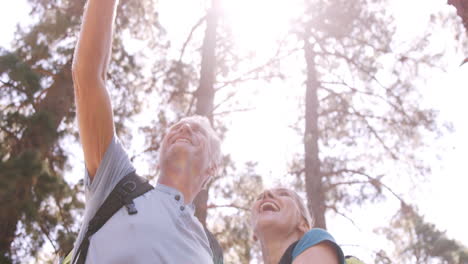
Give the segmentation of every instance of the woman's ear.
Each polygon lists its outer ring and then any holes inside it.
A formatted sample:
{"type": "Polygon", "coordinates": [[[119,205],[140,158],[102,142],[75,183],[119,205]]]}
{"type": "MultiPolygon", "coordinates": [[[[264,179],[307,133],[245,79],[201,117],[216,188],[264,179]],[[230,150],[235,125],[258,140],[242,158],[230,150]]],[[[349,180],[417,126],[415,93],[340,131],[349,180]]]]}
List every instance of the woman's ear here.
{"type": "Polygon", "coordinates": [[[258,240],[258,239],[254,233],[252,237],[255,242],[259,241],[258,240]]]}
{"type": "Polygon", "coordinates": [[[304,234],[308,231],[310,230],[310,229],[306,221],[303,219],[298,226],[299,231],[304,234]]]}

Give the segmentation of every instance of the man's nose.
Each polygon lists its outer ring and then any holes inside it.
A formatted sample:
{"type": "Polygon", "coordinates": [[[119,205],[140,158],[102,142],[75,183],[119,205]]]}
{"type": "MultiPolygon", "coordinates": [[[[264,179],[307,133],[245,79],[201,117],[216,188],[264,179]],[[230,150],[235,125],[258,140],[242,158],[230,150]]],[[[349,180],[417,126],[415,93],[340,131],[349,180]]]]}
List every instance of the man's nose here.
{"type": "Polygon", "coordinates": [[[183,124],[182,124],[180,129],[182,129],[180,130],[184,132],[188,132],[192,133],[192,129],[190,125],[191,124],[185,123],[183,124]]]}

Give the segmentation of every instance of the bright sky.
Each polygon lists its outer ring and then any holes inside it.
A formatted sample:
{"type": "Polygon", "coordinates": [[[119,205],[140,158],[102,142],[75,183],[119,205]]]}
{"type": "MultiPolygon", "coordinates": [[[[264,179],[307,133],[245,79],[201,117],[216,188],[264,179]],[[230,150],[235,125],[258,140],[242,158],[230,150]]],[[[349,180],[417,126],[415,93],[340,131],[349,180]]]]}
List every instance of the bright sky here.
{"type": "MultiPolygon", "coordinates": [[[[466,117],[468,106],[466,102],[468,95],[468,63],[460,67],[463,56],[452,49],[444,54],[448,57],[445,72],[432,75],[424,91],[424,104],[432,106],[440,111],[439,121],[450,121],[456,130],[452,133],[443,135],[425,155],[432,166],[432,175],[416,190],[401,195],[418,205],[421,213],[425,215],[427,220],[436,224],[439,229],[446,230],[449,237],[457,239],[468,246],[468,217],[466,191],[468,180],[464,158],[468,157],[468,123],[466,117]]],[[[267,92],[261,92],[256,99],[259,103],[254,111],[247,113],[239,113],[232,116],[232,122],[229,126],[230,131],[223,145],[224,152],[231,153],[232,157],[238,161],[257,160],[259,169],[268,187],[287,173],[287,161],[291,160],[290,154],[300,143],[300,138],[287,127],[296,119],[289,113],[297,111],[293,101],[283,100],[291,90],[283,89],[273,82],[267,92]],[[243,146],[251,146],[246,152],[246,147],[238,148],[240,140],[243,146]],[[280,139],[295,138],[296,143],[280,139]],[[262,125],[257,125],[261,119],[262,125]],[[271,151],[272,145],[276,151],[271,151]]],[[[284,31],[283,25],[295,7],[287,1],[274,1],[260,0],[254,1],[238,0],[229,2],[225,5],[230,11],[227,18],[234,23],[234,34],[240,38],[240,44],[249,47],[249,39],[262,39],[253,47],[267,47],[261,51],[268,52],[268,43],[273,42],[277,33],[284,31]],[[256,16],[261,8],[268,5],[272,15],[260,19],[256,16]]],[[[352,217],[360,228],[357,228],[341,217],[330,216],[328,220],[329,229],[341,244],[361,244],[363,249],[362,253],[355,253],[360,257],[371,252],[365,250],[377,250],[385,247],[382,238],[372,234],[373,227],[386,226],[381,217],[393,214],[398,204],[390,198],[386,204],[355,209],[352,217]]],[[[447,7],[445,0],[393,0],[392,2],[402,38],[420,33],[425,27],[430,13],[442,10],[444,14],[454,13],[454,7],[447,7]]],[[[160,1],[162,25],[168,27],[169,38],[175,43],[183,41],[194,22],[200,18],[192,11],[200,9],[202,1],[189,1],[179,0],[165,1],[160,1]],[[171,18],[172,14],[178,14],[177,18],[171,18]],[[180,16],[186,19],[179,20],[180,16]]],[[[29,9],[25,0],[0,1],[0,47],[9,47],[17,22],[27,23],[29,9]]],[[[448,31],[435,31],[435,35],[440,42],[435,44],[449,47],[454,36],[448,31]]],[[[253,82],[252,87],[266,84],[253,82]]],[[[356,250],[352,246],[348,250],[356,250]]]]}

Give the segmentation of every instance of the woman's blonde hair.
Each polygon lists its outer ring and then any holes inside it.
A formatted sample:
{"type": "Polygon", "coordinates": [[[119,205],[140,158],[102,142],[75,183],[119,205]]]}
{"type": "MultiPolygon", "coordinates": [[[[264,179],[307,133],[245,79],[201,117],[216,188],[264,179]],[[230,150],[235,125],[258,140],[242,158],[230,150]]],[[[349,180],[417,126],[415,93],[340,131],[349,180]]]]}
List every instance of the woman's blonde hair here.
{"type": "Polygon", "coordinates": [[[286,189],[292,194],[293,199],[296,203],[298,207],[300,213],[306,222],[308,229],[312,229],[312,228],[314,224],[314,220],[313,216],[303,201],[303,199],[294,191],[290,189],[286,189]]]}

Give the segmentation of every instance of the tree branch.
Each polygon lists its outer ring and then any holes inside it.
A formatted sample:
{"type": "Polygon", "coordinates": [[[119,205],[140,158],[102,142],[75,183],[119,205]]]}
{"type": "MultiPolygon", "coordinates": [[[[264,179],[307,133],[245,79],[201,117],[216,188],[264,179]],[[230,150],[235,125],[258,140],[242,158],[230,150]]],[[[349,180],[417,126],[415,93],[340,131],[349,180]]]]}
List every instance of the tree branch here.
{"type": "Polygon", "coordinates": [[[56,75],[52,72],[39,67],[31,67],[32,70],[40,74],[53,77],[56,75]]]}
{"type": "Polygon", "coordinates": [[[42,225],[40,221],[37,221],[37,223],[41,230],[49,241],[54,249],[54,253],[57,253],[58,251],[58,250],[54,242],[49,235],[48,229],[47,231],[46,228],[42,225]]]}
{"type": "Polygon", "coordinates": [[[67,224],[66,226],[63,220],[64,219],[65,219],[63,212],[63,209],[61,205],[60,204],[58,197],[54,196],[53,195],[56,204],[59,210],[60,217],[62,218],[62,221],[64,227],[68,234],[72,233],[71,232],[71,231],[68,226],[67,224]]]}
{"type": "Polygon", "coordinates": [[[213,113],[213,116],[219,116],[229,114],[235,112],[246,112],[254,110],[256,108],[239,108],[241,109],[236,109],[225,111],[220,112],[216,113],[213,113]]]}
{"type": "Polygon", "coordinates": [[[185,51],[186,47],[190,41],[194,32],[203,22],[206,18],[206,16],[203,16],[203,17],[199,19],[197,23],[193,26],[189,34],[182,47],[181,52],[179,58],[179,62],[181,62],[185,51]]]}
{"type": "Polygon", "coordinates": [[[407,203],[397,194],[389,187],[385,184],[379,179],[371,176],[363,172],[358,170],[348,169],[340,169],[340,170],[324,173],[325,177],[326,176],[336,175],[344,173],[350,173],[359,175],[363,176],[367,178],[371,184],[381,186],[388,191],[402,203],[405,204],[407,203]]]}
{"type": "Polygon", "coordinates": [[[21,140],[15,135],[16,134],[8,130],[3,126],[0,126],[0,129],[6,133],[8,137],[10,137],[14,139],[15,143],[17,143],[21,140]]]}
{"type": "Polygon", "coordinates": [[[247,208],[242,206],[234,205],[235,204],[220,205],[211,204],[207,206],[207,209],[220,208],[235,208],[240,210],[249,211],[250,211],[250,208],[247,208]]]}
{"type": "MultiPolygon", "coordinates": [[[[377,132],[369,123],[365,116],[361,115],[359,111],[355,109],[352,105],[348,105],[353,111],[353,112],[349,114],[354,114],[357,116],[364,122],[366,126],[369,130],[376,138],[381,144],[394,160],[398,160],[398,158],[393,152],[385,143],[384,141],[377,132]]],[[[344,101],[346,100],[338,93],[326,87],[321,86],[323,89],[333,94],[338,97],[344,101]]]]}
{"type": "Polygon", "coordinates": [[[286,54],[280,57],[278,57],[281,50],[281,43],[273,57],[266,61],[265,63],[258,66],[242,74],[238,77],[228,81],[222,82],[218,82],[222,85],[215,89],[216,92],[229,85],[249,80],[256,79],[252,77],[250,78],[244,78],[244,76],[247,76],[253,73],[255,73],[270,65],[271,64],[276,61],[279,61],[290,56],[291,55],[295,52],[302,49],[299,48],[293,49],[286,54]]]}
{"type": "Polygon", "coordinates": [[[332,206],[327,206],[327,208],[332,210],[337,214],[343,217],[349,221],[360,231],[362,231],[354,221],[355,220],[353,220],[349,217],[342,213],[338,211],[336,207],[332,206]]]}
{"type": "Polygon", "coordinates": [[[332,184],[329,185],[326,189],[326,191],[330,190],[340,185],[345,185],[362,184],[366,184],[371,182],[369,181],[346,181],[344,182],[339,182],[332,184]]]}

